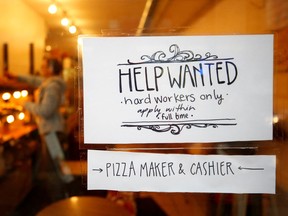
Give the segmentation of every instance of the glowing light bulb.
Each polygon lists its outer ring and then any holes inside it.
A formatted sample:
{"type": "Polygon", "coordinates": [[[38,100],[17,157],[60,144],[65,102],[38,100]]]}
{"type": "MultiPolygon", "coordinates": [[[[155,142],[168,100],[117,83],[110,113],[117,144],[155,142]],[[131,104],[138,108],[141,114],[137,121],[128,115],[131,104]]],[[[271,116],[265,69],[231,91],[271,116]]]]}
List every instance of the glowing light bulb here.
{"type": "Polygon", "coordinates": [[[28,95],[28,91],[26,90],[22,90],[21,93],[22,98],[23,97],[27,97],[28,95]]]}
{"type": "Polygon", "coordinates": [[[61,24],[64,26],[68,26],[69,22],[69,19],[66,17],[65,17],[61,19],[61,24]]]}
{"type": "Polygon", "coordinates": [[[273,118],[273,123],[275,124],[279,122],[279,118],[276,114],[273,118]]]}
{"type": "Polygon", "coordinates": [[[13,96],[15,99],[19,99],[21,96],[21,92],[19,91],[15,91],[13,94],[13,96]]]}
{"type": "Polygon", "coordinates": [[[51,3],[53,4],[50,4],[48,8],[48,12],[51,14],[55,14],[56,13],[58,9],[55,3],[51,3]]]}
{"type": "Polygon", "coordinates": [[[49,45],[47,45],[45,49],[47,52],[50,52],[52,49],[53,48],[49,45]]]}
{"type": "Polygon", "coordinates": [[[6,118],[7,123],[11,124],[11,123],[15,122],[13,121],[15,120],[13,115],[8,115],[6,118]]]}
{"type": "Polygon", "coordinates": [[[21,111],[18,115],[18,119],[21,120],[23,120],[25,118],[25,114],[22,112],[21,111]]]}
{"type": "Polygon", "coordinates": [[[11,98],[11,94],[8,92],[6,92],[2,94],[2,99],[5,101],[10,99],[11,98]]]}
{"type": "Polygon", "coordinates": [[[71,34],[75,34],[77,31],[77,30],[76,26],[73,25],[69,27],[69,31],[71,34]]]}

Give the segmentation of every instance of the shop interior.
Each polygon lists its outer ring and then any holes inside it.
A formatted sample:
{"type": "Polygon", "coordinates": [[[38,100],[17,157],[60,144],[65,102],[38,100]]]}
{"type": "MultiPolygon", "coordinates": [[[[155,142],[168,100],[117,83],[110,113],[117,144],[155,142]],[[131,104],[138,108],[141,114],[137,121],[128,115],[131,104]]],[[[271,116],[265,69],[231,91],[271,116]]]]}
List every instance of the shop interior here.
{"type": "MultiPolygon", "coordinates": [[[[288,144],[287,140],[288,126],[288,2],[283,0],[117,0],[11,0],[0,2],[2,10],[0,25],[1,32],[0,41],[0,163],[0,215],[7,216],[62,215],[72,215],[73,208],[67,207],[67,211],[53,210],[45,214],[44,209],[64,199],[81,204],[86,211],[85,215],[129,215],[133,216],[152,215],[196,215],[200,216],[213,215],[261,215],[265,216],[276,215],[286,215],[288,210],[288,179],[287,164],[288,144]],[[81,143],[81,135],[79,128],[79,100],[82,96],[79,90],[78,76],[81,71],[78,55],[78,35],[88,35],[104,37],[143,36],[214,35],[236,35],[240,34],[274,34],[273,101],[273,140],[249,142],[215,143],[163,144],[163,148],[154,149],[149,152],[191,154],[276,155],[277,160],[276,175],[276,194],[239,194],[143,192],[87,191],[87,168],[86,157],[87,148],[99,148],[95,146],[84,147],[81,143]],[[65,164],[69,169],[69,175],[73,176],[73,180],[65,184],[56,184],[51,174],[50,184],[35,180],[36,165],[39,155],[39,144],[41,140],[34,117],[21,106],[24,102],[33,100],[35,88],[8,78],[6,74],[10,72],[19,75],[40,75],[43,58],[48,56],[61,60],[63,68],[62,74],[67,86],[65,101],[61,107],[61,112],[65,120],[67,141],[62,147],[65,154],[65,164]],[[100,198],[97,200],[80,200],[79,197],[92,198],[100,198]]],[[[120,149],[130,144],[115,146],[120,149]]]]}

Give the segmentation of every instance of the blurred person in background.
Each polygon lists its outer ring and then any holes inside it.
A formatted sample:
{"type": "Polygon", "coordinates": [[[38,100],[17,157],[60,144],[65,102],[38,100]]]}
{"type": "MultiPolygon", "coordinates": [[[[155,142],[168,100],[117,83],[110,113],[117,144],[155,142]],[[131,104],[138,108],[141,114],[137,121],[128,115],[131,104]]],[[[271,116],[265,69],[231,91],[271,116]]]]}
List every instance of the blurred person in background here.
{"type": "Polygon", "coordinates": [[[24,82],[36,88],[35,94],[35,102],[29,101],[22,105],[24,109],[25,109],[35,116],[36,121],[38,126],[39,134],[43,135],[47,134],[51,132],[61,133],[65,131],[64,124],[65,126],[63,117],[60,112],[60,108],[63,103],[66,86],[64,81],[61,76],[62,69],[62,65],[58,60],[54,59],[44,59],[43,61],[41,73],[42,76],[20,75],[16,75],[9,73],[4,73],[8,78],[18,80],[16,81],[24,82]]]}
{"type": "MultiPolygon", "coordinates": [[[[60,184],[56,184],[55,178],[58,178],[59,181],[63,183],[70,183],[74,178],[69,174],[69,170],[63,162],[65,158],[63,151],[63,146],[67,145],[66,141],[65,126],[65,121],[63,116],[60,111],[61,106],[64,104],[65,96],[66,84],[62,77],[62,64],[56,59],[44,58],[41,69],[41,76],[27,75],[15,75],[11,73],[5,73],[6,77],[16,80],[20,82],[24,82],[32,86],[37,88],[34,93],[34,101],[28,101],[23,104],[23,108],[31,113],[35,118],[38,127],[38,131],[42,141],[41,153],[40,154],[39,161],[35,166],[36,173],[38,178],[48,180],[47,184],[54,185],[53,189],[60,190],[53,194],[52,200],[62,198],[61,195],[57,197],[59,191],[63,190],[63,186],[60,184]],[[47,148],[49,153],[47,155],[47,148]],[[52,174],[56,174],[56,176],[52,174]]],[[[50,193],[52,188],[48,189],[50,193]]]]}

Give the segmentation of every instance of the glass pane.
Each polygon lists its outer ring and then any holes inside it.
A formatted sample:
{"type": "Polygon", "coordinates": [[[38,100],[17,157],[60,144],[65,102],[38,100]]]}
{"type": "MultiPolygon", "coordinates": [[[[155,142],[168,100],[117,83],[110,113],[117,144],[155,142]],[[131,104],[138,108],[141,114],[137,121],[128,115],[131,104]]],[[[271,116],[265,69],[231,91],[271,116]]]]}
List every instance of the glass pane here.
{"type": "MultiPolygon", "coordinates": [[[[42,141],[35,127],[19,127],[19,124],[9,128],[3,116],[6,116],[7,100],[0,100],[0,215],[34,215],[41,210],[61,199],[70,198],[74,196],[91,196],[111,201],[125,209],[132,215],[195,215],[199,216],[218,215],[251,215],[255,216],[286,215],[288,211],[288,173],[286,169],[288,162],[287,156],[288,152],[287,140],[288,124],[288,0],[282,0],[115,0],[107,1],[103,0],[57,1],[61,7],[65,8],[65,13],[76,19],[84,16],[87,22],[81,26],[81,22],[75,21],[80,31],[72,36],[66,29],[59,27],[57,18],[47,14],[48,3],[41,3],[35,0],[23,0],[0,4],[4,9],[0,28],[3,35],[0,41],[3,45],[3,57],[0,64],[4,71],[15,71],[20,74],[31,73],[37,73],[40,68],[41,57],[47,54],[66,58],[67,69],[64,73],[68,85],[69,99],[65,111],[69,133],[68,139],[69,145],[67,152],[66,164],[72,173],[75,181],[63,184],[56,181],[57,175],[56,169],[50,161],[51,172],[36,181],[33,176],[36,169],[35,159],[39,157],[37,147],[42,141]],[[96,148],[107,149],[107,146],[79,145],[78,140],[83,139],[76,112],[80,106],[78,99],[82,97],[81,93],[82,89],[78,89],[78,82],[77,71],[81,68],[79,63],[77,39],[78,33],[108,37],[113,36],[138,36],[219,35],[274,34],[273,101],[273,140],[269,141],[209,143],[169,144],[157,145],[149,144],[149,148],[157,146],[157,150],[148,150],[145,144],[136,146],[144,149],[149,152],[210,155],[208,154],[235,155],[276,155],[276,194],[188,193],[181,193],[141,192],[137,193],[110,191],[87,191],[86,172],[86,150],[96,148]],[[23,19],[27,17],[26,24],[15,22],[23,19]],[[33,34],[32,38],[27,37],[27,31],[33,34]],[[29,56],[35,58],[35,62],[28,60],[29,56]],[[44,30],[47,23],[47,32],[44,30]]],[[[27,87],[6,81],[2,76],[4,72],[0,76],[0,95],[4,94],[7,89],[11,94],[15,90],[21,90],[27,87]]],[[[132,147],[130,144],[109,145],[110,150],[132,147]]],[[[35,89],[29,88],[29,96],[32,97],[35,89]]],[[[96,209],[88,200],[87,208],[96,209]]]]}

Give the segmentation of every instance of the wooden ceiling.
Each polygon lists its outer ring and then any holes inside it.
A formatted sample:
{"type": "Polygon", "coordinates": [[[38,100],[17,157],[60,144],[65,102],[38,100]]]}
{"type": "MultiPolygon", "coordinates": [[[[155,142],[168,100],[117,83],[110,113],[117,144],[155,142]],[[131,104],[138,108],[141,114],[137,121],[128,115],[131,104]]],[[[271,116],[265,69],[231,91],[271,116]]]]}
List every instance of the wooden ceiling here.
{"type": "Polygon", "coordinates": [[[61,27],[60,21],[64,12],[70,18],[79,29],[79,34],[98,35],[146,35],[169,34],[169,32],[178,33],[188,28],[200,17],[221,0],[57,0],[56,2],[61,9],[54,16],[48,13],[47,9],[52,0],[22,0],[43,17],[48,27],[49,31],[47,37],[47,43],[55,47],[72,52],[76,50],[77,35],[71,35],[65,28],[61,27]]]}

